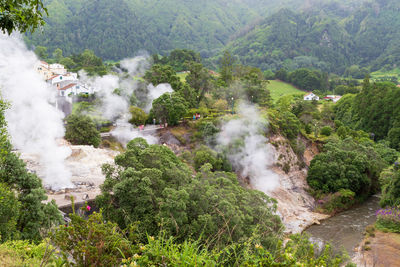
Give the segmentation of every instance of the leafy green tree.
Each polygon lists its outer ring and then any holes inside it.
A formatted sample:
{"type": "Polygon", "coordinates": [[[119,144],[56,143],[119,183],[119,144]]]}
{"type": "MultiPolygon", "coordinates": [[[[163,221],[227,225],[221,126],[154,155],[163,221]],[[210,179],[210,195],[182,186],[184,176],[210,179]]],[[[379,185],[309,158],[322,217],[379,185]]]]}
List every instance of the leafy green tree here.
{"type": "Polygon", "coordinates": [[[172,88],[176,91],[179,91],[182,87],[183,85],[180,79],[176,74],[175,70],[170,66],[169,65],[165,65],[155,64],[145,74],[144,77],[148,82],[153,84],[155,86],[162,83],[166,83],[170,84],[172,88]]]}
{"type": "Polygon", "coordinates": [[[281,131],[288,139],[292,139],[296,138],[300,130],[300,123],[296,116],[292,113],[288,111],[282,113],[279,117],[275,117],[275,119],[279,120],[277,122],[281,131]]]}
{"type": "Polygon", "coordinates": [[[260,243],[269,248],[273,248],[281,234],[281,223],[279,217],[273,214],[276,210],[276,202],[261,192],[246,189],[240,186],[235,173],[211,172],[212,166],[206,163],[196,175],[192,177],[192,172],[168,147],[160,145],[148,145],[144,139],[138,138],[128,143],[126,152],[119,155],[115,158],[116,166],[108,165],[102,166],[107,179],[101,187],[103,193],[95,199],[99,207],[103,209],[105,218],[116,222],[124,229],[132,223],[139,222],[139,228],[151,235],[157,235],[161,228],[168,235],[175,236],[180,243],[189,236],[211,246],[223,247],[234,242],[241,242],[255,234],[260,234],[260,243]]]}
{"type": "Polygon", "coordinates": [[[234,57],[232,56],[230,52],[226,50],[220,60],[220,77],[223,82],[227,85],[233,80],[233,68],[235,61],[234,57]]]}
{"type": "Polygon", "coordinates": [[[73,71],[77,71],[82,69],[86,71],[88,75],[92,76],[96,74],[101,76],[107,74],[107,70],[105,66],[104,66],[101,58],[95,55],[94,51],[87,49],[86,49],[80,54],[75,54],[71,56],[71,60],[76,63],[76,64],[72,70],[73,71]]]}
{"type": "Polygon", "coordinates": [[[209,74],[207,69],[205,69],[201,63],[193,62],[194,61],[186,63],[189,73],[186,77],[186,81],[188,85],[192,87],[195,91],[198,97],[197,98],[197,102],[199,103],[203,98],[205,93],[207,93],[212,87],[211,79],[211,75],[209,74]]]}
{"type": "Polygon", "coordinates": [[[37,46],[35,49],[35,53],[40,59],[45,60],[49,57],[48,56],[47,48],[42,46],[37,46]]]}
{"type": "Polygon", "coordinates": [[[391,147],[400,151],[400,127],[392,127],[388,133],[388,138],[391,147]]]}
{"type": "Polygon", "coordinates": [[[174,68],[174,70],[178,72],[188,70],[187,62],[188,63],[195,62],[199,63],[201,62],[201,58],[199,54],[192,50],[184,49],[174,49],[174,50],[170,52],[169,56],[165,56],[160,59],[157,55],[153,55],[153,60],[154,64],[170,65],[170,66],[174,68]]]}
{"type": "MultiPolygon", "coordinates": [[[[6,123],[4,115],[4,111],[8,106],[2,101],[0,101],[0,183],[3,191],[0,196],[4,197],[1,205],[5,205],[3,212],[8,212],[4,216],[9,216],[8,227],[9,232],[5,235],[8,238],[19,237],[23,239],[28,239],[36,241],[41,240],[41,232],[42,232],[61,222],[61,216],[54,201],[44,204],[43,201],[47,200],[46,191],[43,189],[41,181],[36,175],[28,172],[25,164],[16,154],[11,151],[12,147],[8,139],[6,128],[6,123]],[[16,227],[17,233],[12,231],[15,215],[16,217],[16,227]],[[12,194],[14,193],[18,203],[14,203],[12,194]],[[17,207],[17,210],[6,210],[13,207],[17,207]]],[[[1,216],[2,219],[6,217],[1,216]]]]}
{"type": "Polygon", "coordinates": [[[43,16],[47,14],[47,10],[44,6],[44,1],[38,0],[24,0],[20,1],[10,0],[5,0],[0,2],[0,28],[4,33],[6,32],[10,35],[13,31],[17,30],[21,32],[34,31],[38,27],[44,25],[44,21],[43,16]]]}
{"type": "Polygon", "coordinates": [[[70,57],[64,57],[58,62],[63,65],[68,69],[71,69],[75,68],[76,64],[70,57]]]}
{"type": "Polygon", "coordinates": [[[380,180],[382,184],[382,196],[380,201],[380,205],[383,207],[395,207],[399,205],[400,205],[400,170],[398,169],[389,169],[383,171],[380,176],[380,180]]]}
{"type": "Polygon", "coordinates": [[[152,109],[150,112],[156,119],[163,122],[167,122],[170,125],[177,125],[179,121],[187,112],[187,104],[184,98],[182,98],[179,93],[166,93],[161,96],[153,101],[152,105],[152,109]]]}
{"type": "Polygon", "coordinates": [[[57,63],[61,63],[61,62],[63,58],[63,52],[60,48],[56,48],[58,49],[55,49],[53,53],[53,57],[56,61],[57,63]]]}
{"type": "Polygon", "coordinates": [[[20,236],[17,230],[17,222],[19,214],[20,207],[20,203],[17,199],[14,192],[12,192],[6,184],[0,184],[0,241],[4,242],[9,239],[16,239],[20,236]]]}
{"type": "Polygon", "coordinates": [[[145,124],[146,120],[147,122],[148,115],[141,109],[139,107],[131,106],[129,110],[131,114],[131,119],[128,121],[132,124],[136,125],[136,126],[145,124]]]}
{"type": "Polygon", "coordinates": [[[321,128],[321,132],[320,133],[325,136],[330,136],[332,133],[332,128],[329,126],[325,126],[321,128]]]}
{"type": "Polygon", "coordinates": [[[93,145],[94,147],[98,147],[101,141],[100,133],[97,129],[93,121],[89,116],[81,115],[76,115],[72,114],[66,118],[66,129],[65,136],[66,140],[67,140],[73,144],[78,145],[93,145]]]}
{"type": "Polygon", "coordinates": [[[340,141],[329,141],[324,147],[324,151],[316,156],[311,162],[307,178],[308,183],[314,190],[320,190],[325,193],[332,192],[336,192],[342,189],[348,189],[356,193],[357,196],[366,196],[378,189],[377,188],[379,174],[386,164],[381,157],[375,150],[373,146],[367,144],[363,145],[359,144],[350,138],[340,141]]]}

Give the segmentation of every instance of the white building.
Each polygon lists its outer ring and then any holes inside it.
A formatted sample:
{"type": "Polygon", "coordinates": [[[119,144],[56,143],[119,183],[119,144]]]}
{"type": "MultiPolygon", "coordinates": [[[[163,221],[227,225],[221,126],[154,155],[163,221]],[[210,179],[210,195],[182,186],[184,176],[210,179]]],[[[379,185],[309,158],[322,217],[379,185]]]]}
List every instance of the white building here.
{"type": "Polygon", "coordinates": [[[58,88],[64,87],[66,85],[71,83],[72,82],[76,82],[78,81],[76,73],[68,73],[64,75],[55,75],[49,78],[47,81],[49,83],[53,86],[57,87],[58,88]]]}
{"type": "Polygon", "coordinates": [[[76,83],[70,83],[62,87],[58,88],[58,95],[61,96],[69,97],[71,98],[80,94],[92,94],[94,93],[94,89],[93,88],[86,85],[87,84],[82,84],[78,82],[74,82],[76,83]]]}
{"type": "Polygon", "coordinates": [[[304,100],[309,101],[315,100],[318,101],[319,99],[319,97],[311,92],[304,96],[304,100]]]}
{"type": "Polygon", "coordinates": [[[340,100],[342,96],[338,95],[326,95],[328,96],[324,97],[324,99],[329,101],[330,100],[334,102],[335,103],[340,100]]]}
{"type": "Polygon", "coordinates": [[[67,70],[65,69],[63,65],[59,64],[51,64],[49,65],[49,69],[53,74],[54,75],[65,75],[67,74],[67,70]]]}
{"type": "Polygon", "coordinates": [[[53,76],[53,74],[50,70],[49,64],[47,62],[43,61],[38,61],[35,65],[34,67],[37,72],[42,76],[42,79],[47,80],[53,76]]]}

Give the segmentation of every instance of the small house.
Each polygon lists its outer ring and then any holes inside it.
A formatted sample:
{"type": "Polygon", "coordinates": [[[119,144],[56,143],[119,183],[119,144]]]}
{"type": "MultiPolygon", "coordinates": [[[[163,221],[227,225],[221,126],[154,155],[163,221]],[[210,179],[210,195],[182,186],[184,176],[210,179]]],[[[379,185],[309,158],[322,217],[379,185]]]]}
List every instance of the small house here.
{"type": "Polygon", "coordinates": [[[314,100],[318,101],[319,99],[319,97],[313,93],[311,92],[309,93],[308,94],[304,96],[304,100],[306,101],[310,101],[314,100]]]}

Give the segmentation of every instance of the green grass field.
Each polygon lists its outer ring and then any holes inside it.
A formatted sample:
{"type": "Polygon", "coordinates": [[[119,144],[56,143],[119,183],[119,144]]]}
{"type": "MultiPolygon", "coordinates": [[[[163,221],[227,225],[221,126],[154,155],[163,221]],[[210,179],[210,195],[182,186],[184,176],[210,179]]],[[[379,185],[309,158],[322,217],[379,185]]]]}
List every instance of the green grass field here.
{"type": "Polygon", "coordinates": [[[186,76],[189,74],[185,73],[181,72],[182,73],[177,73],[177,75],[183,83],[186,83],[186,76]]]}
{"type": "Polygon", "coordinates": [[[305,92],[300,90],[289,84],[281,81],[275,80],[271,80],[268,82],[270,82],[267,86],[267,87],[270,91],[273,101],[276,101],[283,96],[293,94],[305,94],[305,92]]]}
{"type": "Polygon", "coordinates": [[[395,78],[400,79],[400,68],[395,68],[395,69],[388,71],[383,71],[381,70],[374,72],[371,73],[371,78],[372,80],[391,77],[397,77],[395,78]]]}

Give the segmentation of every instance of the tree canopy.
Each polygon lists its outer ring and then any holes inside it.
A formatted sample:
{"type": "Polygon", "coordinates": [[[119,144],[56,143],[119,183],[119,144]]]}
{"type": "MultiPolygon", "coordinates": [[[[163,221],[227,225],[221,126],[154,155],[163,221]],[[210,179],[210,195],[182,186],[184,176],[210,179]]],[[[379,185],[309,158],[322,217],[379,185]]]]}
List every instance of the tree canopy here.
{"type": "Polygon", "coordinates": [[[151,235],[156,235],[161,227],[167,234],[177,237],[180,241],[189,236],[213,246],[221,246],[247,239],[255,232],[261,235],[262,244],[270,248],[281,233],[281,223],[279,217],[273,214],[276,210],[276,203],[262,192],[245,189],[239,185],[236,175],[232,173],[222,172],[212,172],[211,164],[205,164],[196,175],[193,175],[188,166],[181,162],[168,147],[160,145],[148,145],[144,139],[138,138],[128,143],[126,152],[117,156],[115,160],[116,167],[105,165],[103,170],[107,177],[102,187],[102,194],[95,199],[104,212],[105,218],[117,222],[123,229],[133,222],[139,222],[140,227],[151,235]]]}
{"type": "Polygon", "coordinates": [[[44,1],[40,0],[4,0],[0,2],[0,28],[4,33],[6,32],[9,34],[16,30],[22,32],[30,31],[34,31],[38,27],[44,25],[44,20],[43,16],[47,14],[47,10],[44,6],[44,1]]]}

